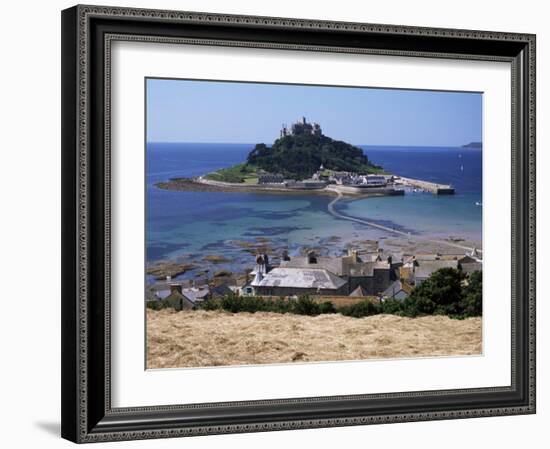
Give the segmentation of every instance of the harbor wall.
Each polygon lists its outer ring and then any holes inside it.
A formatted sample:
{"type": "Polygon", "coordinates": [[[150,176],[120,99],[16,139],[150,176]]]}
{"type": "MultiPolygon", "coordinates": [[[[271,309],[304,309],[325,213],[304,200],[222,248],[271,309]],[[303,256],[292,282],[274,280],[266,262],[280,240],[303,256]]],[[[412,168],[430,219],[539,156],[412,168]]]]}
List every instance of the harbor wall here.
{"type": "Polygon", "coordinates": [[[376,196],[387,195],[404,195],[404,191],[400,189],[396,189],[392,187],[356,187],[348,185],[338,185],[332,184],[328,186],[327,185],[326,189],[345,194],[378,195],[376,196]]]}
{"type": "Polygon", "coordinates": [[[428,181],[418,180],[410,178],[400,177],[401,181],[406,185],[407,185],[425,190],[437,195],[454,194],[455,192],[454,188],[450,185],[441,184],[433,183],[428,181]]]}

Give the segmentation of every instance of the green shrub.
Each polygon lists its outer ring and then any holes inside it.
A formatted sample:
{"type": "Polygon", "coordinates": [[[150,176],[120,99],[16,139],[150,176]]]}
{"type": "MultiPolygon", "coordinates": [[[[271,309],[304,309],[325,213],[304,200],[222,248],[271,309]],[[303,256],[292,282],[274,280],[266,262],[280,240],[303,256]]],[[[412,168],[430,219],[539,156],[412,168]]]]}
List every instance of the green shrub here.
{"type": "Polygon", "coordinates": [[[147,302],[146,300],[146,307],[152,310],[158,311],[159,310],[162,308],[161,305],[161,301],[152,300],[148,300],[147,302]]]}
{"type": "Polygon", "coordinates": [[[409,296],[403,302],[403,315],[413,317],[427,315],[446,315],[453,318],[463,318],[482,315],[482,276],[480,272],[473,272],[468,279],[468,286],[464,287],[465,275],[456,269],[450,268],[443,268],[436,271],[422,283],[414,288],[409,296]]]}
{"type": "Polygon", "coordinates": [[[328,314],[335,313],[337,312],[333,304],[329,301],[326,301],[319,304],[319,310],[320,314],[328,314]]]}
{"type": "Polygon", "coordinates": [[[164,309],[171,308],[177,311],[181,311],[182,309],[181,303],[179,303],[176,301],[170,301],[166,299],[163,299],[159,300],[151,300],[146,302],[146,305],[149,309],[157,311],[164,309]]]}
{"type": "Polygon", "coordinates": [[[203,310],[207,310],[210,311],[215,310],[219,310],[221,309],[221,305],[219,300],[215,299],[207,299],[209,300],[202,301],[198,307],[203,310]]]}
{"type": "Polygon", "coordinates": [[[480,271],[476,271],[470,274],[467,287],[464,288],[463,296],[460,304],[462,311],[462,316],[466,317],[481,316],[482,314],[482,274],[480,271]]]}
{"type": "Polygon", "coordinates": [[[380,305],[374,303],[369,300],[365,300],[355,304],[341,307],[338,311],[343,315],[358,318],[379,314],[380,312],[380,305]]]}
{"type": "Polygon", "coordinates": [[[289,301],[279,298],[275,300],[269,299],[265,299],[261,297],[247,296],[228,295],[218,299],[204,301],[199,307],[203,310],[224,310],[233,313],[245,312],[254,313],[260,311],[282,313],[288,313],[292,311],[292,305],[289,301]]]}
{"type": "Polygon", "coordinates": [[[386,299],[381,302],[379,306],[380,310],[380,313],[387,314],[400,314],[403,310],[403,302],[399,300],[393,299],[386,299]]]}
{"type": "Polygon", "coordinates": [[[293,304],[292,313],[303,315],[318,315],[321,313],[321,309],[319,305],[308,296],[300,296],[293,304]]]}

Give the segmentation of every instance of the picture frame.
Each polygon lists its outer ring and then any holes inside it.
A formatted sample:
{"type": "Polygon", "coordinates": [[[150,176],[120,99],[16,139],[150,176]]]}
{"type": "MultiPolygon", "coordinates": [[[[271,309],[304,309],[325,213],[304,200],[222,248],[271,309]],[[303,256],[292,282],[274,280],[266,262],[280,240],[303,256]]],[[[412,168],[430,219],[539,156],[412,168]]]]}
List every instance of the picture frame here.
{"type": "Polygon", "coordinates": [[[79,5],[62,11],[62,405],[62,437],[77,443],[343,426],[535,413],[535,144],[535,35],[504,32],[478,31],[357,23],[79,5]],[[111,226],[111,142],[111,43],[122,40],[148,42],[160,45],[183,42],[201,45],[270,49],[361,54],[458,60],[502,61],[511,65],[512,115],[510,119],[512,157],[511,186],[512,242],[510,260],[512,271],[511,296],[511,382],[510,386],[348,395],[127,407],[112,407],[111,363],[112,310],[111,295],[111,226]]]}

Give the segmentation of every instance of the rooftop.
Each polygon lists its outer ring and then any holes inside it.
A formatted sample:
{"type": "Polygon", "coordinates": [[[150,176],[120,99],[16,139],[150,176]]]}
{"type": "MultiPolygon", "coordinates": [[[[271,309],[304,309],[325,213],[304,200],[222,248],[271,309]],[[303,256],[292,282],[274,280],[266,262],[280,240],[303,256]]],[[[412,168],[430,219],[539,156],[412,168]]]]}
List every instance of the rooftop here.
{"type": "Polygon", "coordinates": [[[412,291],[412,287],[408,284],[399,280],[397,280],[390,284],[387,289],[382,292],[382,296],[387,297],[392,297],[398,293],[399,291],[403,291],[408,295],[412,291]]]}
{"type": "Polygon", "coordinates": [[[316,269],[314,268],[324,269],[329,271],[337,275],[343,275],[343,265],[341,257],[332,257],[316,256],[316,263],[309,263],[307,256],[299,256],[297,257],[292,257],[290,260],[281,262],[281,268],[309,268],[316,269]]]}
{"type": "Polygon", "coordinates": [[[389,263],[384,261],[383,262],[379,261],[373,262],[367,262],[355,264],[349,267],[349,276],[367,276],[372,277],[374,274],[374,270],[388,270],[391,268],[389,263]]]}
{"type": "Polygon", "coordinates": [[[461,263],[461,271],[466,274],[470,274],[476,271],[482,271],[482,263],[480,262],[467,262],[465,263],[461,263]]]}
{"type": "Polygon", "coordinates": [[[346,284],[346,281],[325,269],[313,268],[288,268],[275,268],[265,275],[261,281],[252,283],[253,286],[270,287],[286,287],[301,288],[332,289],[336,290],[346,284]]]}
{"type": "Polygon", "coordinates": [[[209,294],[210,290],[208,286],[203,286],[199,288],[198,287],[186,288],[182,289],[183,295],[194,303],[198,301],[204,300],[209,294]]]}
{"type": "Polygon", "coordinates": [[[415,270],[415,277],[423,278],[427,278],[434,272],[442,268],[451,268],[458,269],[458,260],[420,260],[415,270]]]}
{"type": "Polygon", "coordinates": [[[385,258],[380,261],[376,260],[380,253],[376,253],[376,257],[365,256],[361,255],[356,258],[352,256],[332,257],[315,256],[316,262],[309,262],[308,257],[293,257],[290,261],[281,261],[281,267],[288,268],[300,268],[323,269],[339,276],[347,275],[356,276],[373,276],[374,269],[391,269],[385,258]]]}

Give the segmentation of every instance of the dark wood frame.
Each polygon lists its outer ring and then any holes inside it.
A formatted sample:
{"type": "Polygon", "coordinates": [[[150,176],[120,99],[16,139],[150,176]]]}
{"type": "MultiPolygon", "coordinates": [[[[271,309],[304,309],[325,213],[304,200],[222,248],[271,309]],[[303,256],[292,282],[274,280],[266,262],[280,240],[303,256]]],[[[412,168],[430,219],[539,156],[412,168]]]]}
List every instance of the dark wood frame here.
{"type": "Polygon", "coordinates": [[[87,442],[366,424],[535,413],[535,35],[290,19],[90,6],[76,6],[62,12],[62,436],[76,442],[87,442]],[[116,409],[111,407],[110,374],[110,43],[114,40],[130,40],[236,46],[313,51],[344,52],[441,58],[507,61],[512,65],[512,255],[512,383],[510,387],[308,398],[116,409]]]}

